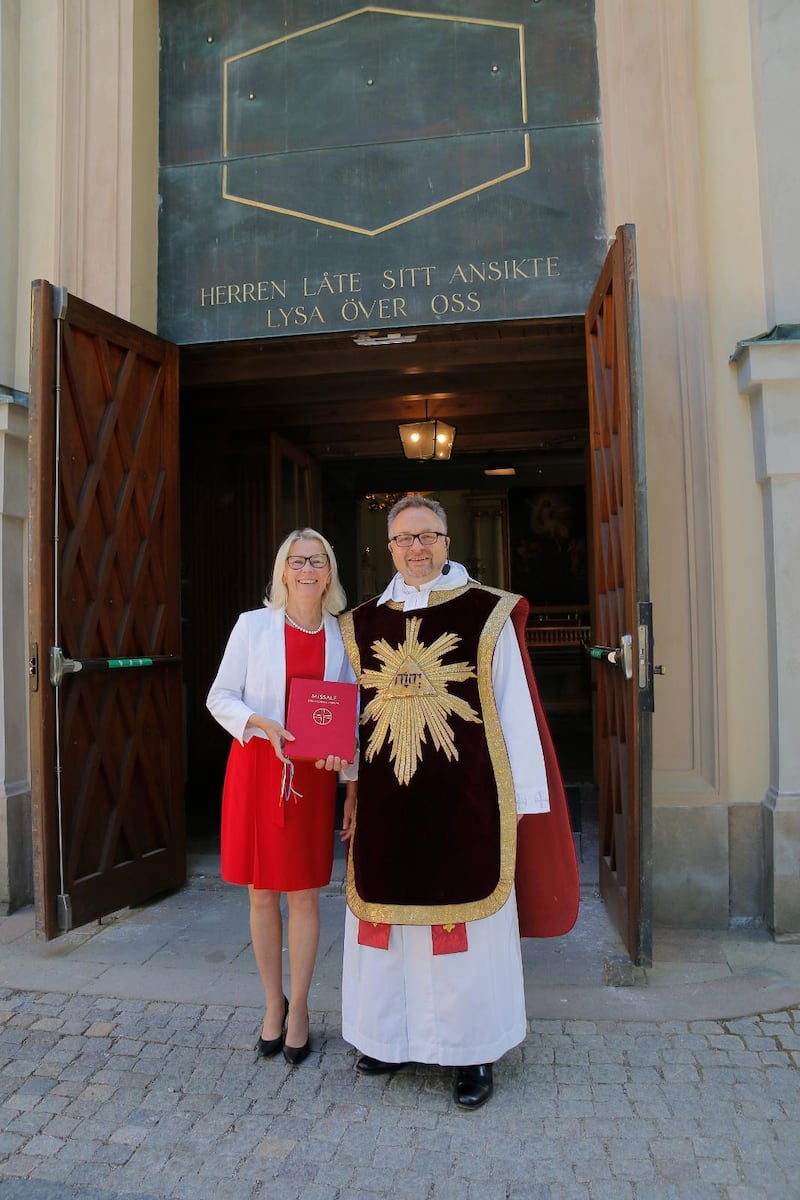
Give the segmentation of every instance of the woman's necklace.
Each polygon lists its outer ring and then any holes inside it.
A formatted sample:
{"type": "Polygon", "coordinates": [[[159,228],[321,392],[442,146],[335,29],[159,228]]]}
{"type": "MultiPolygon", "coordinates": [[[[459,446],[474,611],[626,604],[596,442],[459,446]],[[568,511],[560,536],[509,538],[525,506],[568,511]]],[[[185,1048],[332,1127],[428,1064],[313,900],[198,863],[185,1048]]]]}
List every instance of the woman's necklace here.
{"type": "Polygon", "coordinates": [[[298,630],[307,634],[312,635],[318,634],[323,628],[324,622],[324,617],[322,617],[318,626],[316,629],[308,629],[294,621],[289,614],[285,610],[285,620],[289,625],[298,630]]]}

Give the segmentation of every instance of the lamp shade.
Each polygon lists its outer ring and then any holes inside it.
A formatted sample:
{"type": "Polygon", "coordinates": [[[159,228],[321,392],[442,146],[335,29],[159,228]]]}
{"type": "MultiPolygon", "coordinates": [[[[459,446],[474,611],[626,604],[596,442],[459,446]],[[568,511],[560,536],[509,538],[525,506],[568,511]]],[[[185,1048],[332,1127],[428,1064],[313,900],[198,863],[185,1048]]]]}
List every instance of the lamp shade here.
{"type": "Polygon", "coordinates": [[[436,418],[419,421],[399,424],[398,429],[405,458],[417,460],[446,460],[450,458],[456,433],[456,427],[436,418]]]}

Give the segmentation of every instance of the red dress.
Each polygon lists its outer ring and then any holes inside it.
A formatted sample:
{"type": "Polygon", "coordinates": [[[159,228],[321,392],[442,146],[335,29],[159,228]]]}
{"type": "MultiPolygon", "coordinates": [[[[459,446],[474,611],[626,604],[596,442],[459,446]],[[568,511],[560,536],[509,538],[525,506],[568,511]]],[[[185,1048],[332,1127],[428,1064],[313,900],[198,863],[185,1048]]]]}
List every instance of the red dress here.
{"type": "MultiPolygon", "coordinates": [[[[330,879],[333,859],[336,773],[317,769],[312,762],[297,762],[292,786],[296,793],[286,802],[281,799],[282,768],[268,740],[254,736],[243,746],[235,739],[230,752],[223,791],[221,838],[221,875],[225,881],[273,891],[293,891],[326,886],[330,879]]],[[[291,678],[324,678],[325,633],[307,634],[286,625],[285,633],[287,694],[291,678]]]]}

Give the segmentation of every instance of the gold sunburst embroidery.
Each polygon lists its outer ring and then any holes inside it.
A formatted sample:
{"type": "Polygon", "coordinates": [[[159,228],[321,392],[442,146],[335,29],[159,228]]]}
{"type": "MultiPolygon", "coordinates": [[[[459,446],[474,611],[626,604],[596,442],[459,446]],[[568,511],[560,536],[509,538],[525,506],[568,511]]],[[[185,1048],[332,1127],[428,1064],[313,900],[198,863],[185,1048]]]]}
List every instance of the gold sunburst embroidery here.
{"type": "Polygon", "coordinates": [[[376,689],[376,694],[364,709],[360,723],[376,722],[367,745],[365,757],[368,762],[379,753],[388,737],[391,748],[390,757],[398,783],[407,784],[416,772],[429,733],[434,748],[444,752],[448,760],[458,760],[453,731],[447,719],[452,713],[469,722],[481,723],[481,719],[469,703],[448,693],[447,685],[477,677],[467,662],[443,664],[441,659],[461,642],[459,635],[445,633],[427,647],[419,638],[421,618],[410,618],[407,623],[405,642],[395,649],[384,639],[373,642],[372,649],[382,665],[379,670],[363,670],[361,677],[362,687],[376,689]]]}

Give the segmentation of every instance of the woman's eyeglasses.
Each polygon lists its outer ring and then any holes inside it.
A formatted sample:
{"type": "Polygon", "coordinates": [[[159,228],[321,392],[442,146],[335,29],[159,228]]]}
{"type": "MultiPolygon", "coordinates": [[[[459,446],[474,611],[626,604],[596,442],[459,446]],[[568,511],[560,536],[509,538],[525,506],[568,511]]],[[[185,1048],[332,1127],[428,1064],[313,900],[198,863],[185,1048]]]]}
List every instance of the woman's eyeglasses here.
{"type": "Polygon", "coordinates": [[[389,541],[394,543],[399,548],[410,548],[413,544],[414,540],[418,540],[421,546],[430,546],[436,543],[440,537],[444,538],[448,537],[446,533],[431,531],[425,531],[417,534],[405,533],[401,533],[389,538],[389,541]]]}
{"type": "Polygon", "coordinates": [[[312,569],[322,569],[328,566],[328,556],[325,554],[315,554],[310,556],[287,556],[286,561],[287,565],[293,570],[297,571],[303,569],[307,562],[312,569]]]}

